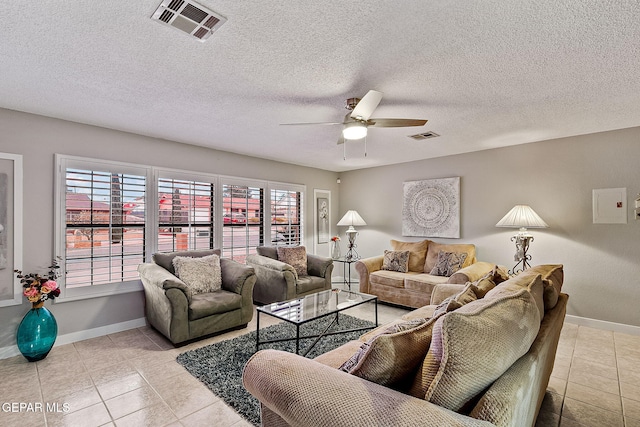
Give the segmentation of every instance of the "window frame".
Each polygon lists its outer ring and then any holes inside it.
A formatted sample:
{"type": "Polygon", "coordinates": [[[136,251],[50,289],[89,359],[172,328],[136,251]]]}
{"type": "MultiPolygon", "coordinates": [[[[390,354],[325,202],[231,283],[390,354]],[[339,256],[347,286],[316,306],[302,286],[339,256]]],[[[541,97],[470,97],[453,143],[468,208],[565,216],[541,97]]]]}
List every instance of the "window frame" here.
{"type": "MultiPolygon", "coordinates": [[[[122,173],[145,176],[145,197],[149,193],[149,183],[153,178],[152,167],[128,163],[55,154],[56,172],[54,180],[55,185],[54,190],[55,197],[54,204],[54,222],[55,228],[54,239],[55,257],[62,257],[61,268],[66,267],[66,260],[65,256],[66,250],[66,170],[71,168],[114,173],[122,173]]],[[[58,279],[61,293],[55,302],[60,302],[80,300],[90,298],[107,296],[143,290],[139,279],[86,286],[75,288],[67,288],[66,283],[66,274],[62,273],[58,279]]],[[[145,198],[145,217],[144,235],[149,237],[150,226],[148,206],[145,198]]],[[[149,238],[145,237],[144,245],[143,260],[147,259],[150,252],[149,238]]]]}

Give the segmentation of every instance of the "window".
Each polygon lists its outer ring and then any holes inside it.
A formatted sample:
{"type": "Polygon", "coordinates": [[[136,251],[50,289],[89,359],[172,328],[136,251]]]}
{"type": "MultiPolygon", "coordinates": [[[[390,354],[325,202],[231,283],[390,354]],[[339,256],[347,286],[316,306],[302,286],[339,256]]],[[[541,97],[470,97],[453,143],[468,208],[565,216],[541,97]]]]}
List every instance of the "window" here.
{"type": "Polygon", "coordinates": [[[57,237],[58,255],[63,254],[62,298],[71,298],[76,295],[108,292],[124,283],[138,283],[137,265],[144,261],[146,253],[146,220],[145,197],[147,185],[147,170],[123,165],[86,162],[65,158],[60,163],[60,174],[58,178],[61,205],[56,211],[63,220],[63,238],[57,237]]]}
{"type": "Polygon", "coordinates": [[[302,244],[301,209],[302,192],[289,189],[285,189],[271,188],[270,193],[271,213],[271,242],[275,245],[298,245],[302,244]]]}
{"type": "Polygon", "coordinates": [[[285,245],[303,244],[303,212],[304,186],[164,169],[148,166],[56,155],[56,255],[63,258],[60,278],[61,296],[60,301],[86,298],[140,290],[137,268],[140,263],[148,262],[152,253],[196,249],[221,248],[223,256],[244,263],[247,255],[255,253],[257,246],[268,244],[285,245]]]}
{"type": "Polygon", "coordinates": [[[246,185],[240,182],[226,182],[222,184],[223,200],[223,210],[222,255],[233,259],[244,264],[247,255],[256,253],[256,247],[264,244],[264,189],[259,185],[246,185]]]}
{"type": "Polygon", "coordinates": [[[157,249],[162,252],[179,251],[190,249],[210,249],[215,247],[215,184],[211,182],[166,178],[158,178],[158,226],[157,249]]]}

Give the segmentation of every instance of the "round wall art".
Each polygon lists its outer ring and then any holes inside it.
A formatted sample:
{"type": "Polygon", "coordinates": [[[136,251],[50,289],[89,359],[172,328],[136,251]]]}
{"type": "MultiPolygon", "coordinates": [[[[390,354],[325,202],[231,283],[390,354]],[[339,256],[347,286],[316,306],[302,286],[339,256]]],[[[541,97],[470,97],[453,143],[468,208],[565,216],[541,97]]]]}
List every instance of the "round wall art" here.
{"type": "Polygon", "coordinates": [[[404,193],[402,215],[402,236],[460,238],[460,203],[459,199],[460,183],[460,177],[447,178],[404,182],[404,193]]]}

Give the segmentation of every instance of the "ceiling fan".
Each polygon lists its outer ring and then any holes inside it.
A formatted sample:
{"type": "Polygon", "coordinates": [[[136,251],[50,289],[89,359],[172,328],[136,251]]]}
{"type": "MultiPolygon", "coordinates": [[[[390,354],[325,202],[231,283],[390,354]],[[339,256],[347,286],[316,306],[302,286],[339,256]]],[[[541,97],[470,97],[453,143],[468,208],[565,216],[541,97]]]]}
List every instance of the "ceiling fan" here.
{"type": "Polygon", "coordinates": [[[382,98],[382,93],[374,90],[369,90],[365,96],[361,99],[357,98],[350,98],[346,100],[346,108],[351,111],[346,114],[343,122],[296,123],[287,123],[281,125],[343,125],[343,129],[338,144],[342,144],[347,140],[355,140],[365,138],[368,132],[368,127],[399,127],[422,126],[426,124],[426,119],[379,118],[370,118],[382,98]]]}

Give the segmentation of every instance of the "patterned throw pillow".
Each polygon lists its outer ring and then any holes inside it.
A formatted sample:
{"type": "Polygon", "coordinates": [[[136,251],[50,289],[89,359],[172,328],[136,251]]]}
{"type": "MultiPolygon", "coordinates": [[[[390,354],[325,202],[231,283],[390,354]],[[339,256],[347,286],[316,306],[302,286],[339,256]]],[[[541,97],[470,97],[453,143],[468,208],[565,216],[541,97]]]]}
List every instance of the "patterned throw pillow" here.
{"type": "Polygon", "coordinates": [[[465,253],[448,252],[440,251],[438,255],[438,259],[435,265],[429,274],[439,276],[449,277],[462,268],[462,266],[467,258],[467,254],[465,253]]]}
{"type": "Polygon", "coordinates": [[[277,248],[278,260],[285,263],[291,265],[295,269],[298,276],[308,276],[307,265],[307,259],[306,248],[303,246],[279,246],[277,248]]]}
{"type": "Polygon", "coordinates": [[[474,283],[468,282],[465,286],[462,291],[457,294],[443,300],[436,308],[433,314],[433,317],[437,317],[441,314],[450,312],[455,310],[469,303],[478,299],[475,288],[474,283]]]}
{"type": "Polygon", "coordinates": [[[221,275],[220,258],[217,254],[196,258],[179,256],[174,257],[172,261],[177,277],[183,281],[191,290],[193,294],[206,293],[215,291],[221,289],[222,281],[221,275]]]}
{"type": "Polygon", "coordinates": [[[383,261],[382,270],[386,270],[399,272],[404,273],[408,272],[410,252],[408,251],[392,251],[384,250],[384,256],[383,261]]]}

